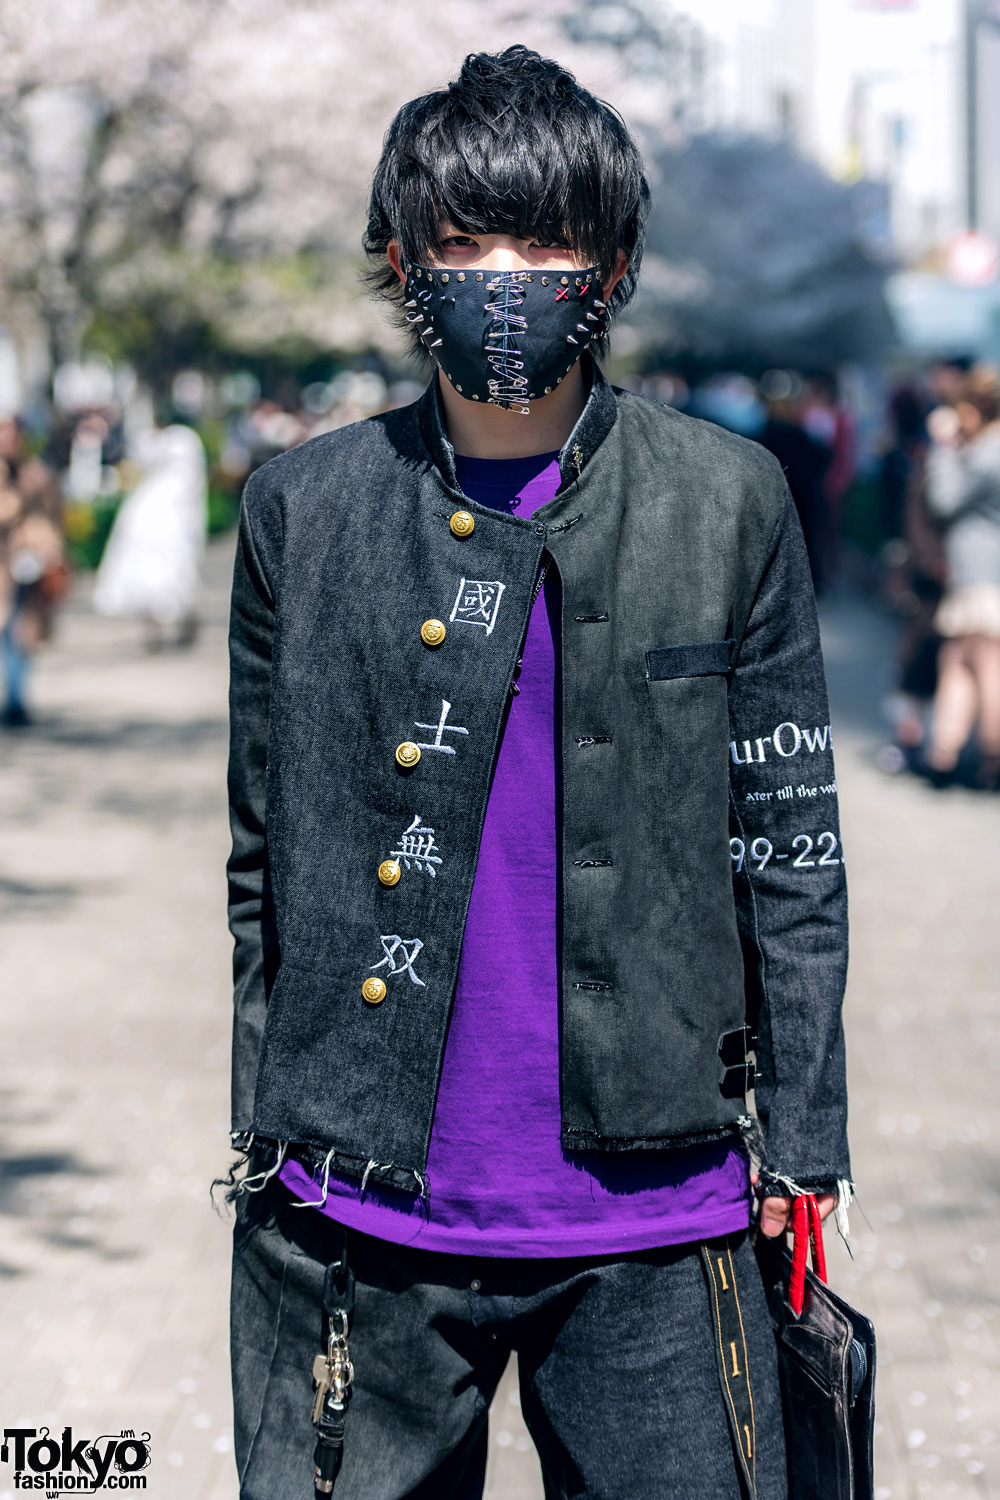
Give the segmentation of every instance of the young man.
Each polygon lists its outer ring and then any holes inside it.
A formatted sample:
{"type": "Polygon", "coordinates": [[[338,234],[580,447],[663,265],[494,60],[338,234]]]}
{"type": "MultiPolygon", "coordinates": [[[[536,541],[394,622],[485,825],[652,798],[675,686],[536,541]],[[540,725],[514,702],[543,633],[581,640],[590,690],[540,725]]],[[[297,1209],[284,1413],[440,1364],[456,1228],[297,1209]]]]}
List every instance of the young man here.
{"type": "Polygon", "coordinates": [[[766,1137],[763,1230],[781,1233],[794,1191],[822,1191],[825,1210],[849,1172],[840,1006],[845,966],[845,898],[825,689],[806,553],[779,467],[761,447],[609,387],[592,359],[636,285],[648,195],[637,151],[619,118],[554,63],[514,48],[468,58],[456,83],[403,108],[391,127],[375,178],[366,248],[437,370],[417,404],[319,438],[267,464],[247,486],[232,601],[231,920],[235,941],[234,1132],[252,1159],[238,1196],[232,1328],[237,1450],[242,1500],[304,1500],[336,1478],[337,1500],[470,1500],[483,1494],[489,1403],[512,1350],[518,1353],[522,1408],[553,1500],[779,1500],[787,1492],[773,1341],[749,1239],[748,1091],[756,1048],[756,1109],[766,1137]]]}

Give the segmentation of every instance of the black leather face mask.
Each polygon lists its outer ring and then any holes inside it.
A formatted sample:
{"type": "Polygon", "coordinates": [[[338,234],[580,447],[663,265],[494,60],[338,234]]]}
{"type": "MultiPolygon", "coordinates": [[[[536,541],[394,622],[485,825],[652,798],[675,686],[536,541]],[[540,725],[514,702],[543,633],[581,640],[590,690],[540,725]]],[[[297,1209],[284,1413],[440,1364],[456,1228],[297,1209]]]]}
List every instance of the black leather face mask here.
{"type": "Polygon", "coordinates": [[[605,326],[607,314],[598,267],[577,271],[450,271],[410,264],[406,280],[406,316],[453,385],[464,398],[530,414],[530,403],[551,393],[566,375],[600,329],[605,326]]]}

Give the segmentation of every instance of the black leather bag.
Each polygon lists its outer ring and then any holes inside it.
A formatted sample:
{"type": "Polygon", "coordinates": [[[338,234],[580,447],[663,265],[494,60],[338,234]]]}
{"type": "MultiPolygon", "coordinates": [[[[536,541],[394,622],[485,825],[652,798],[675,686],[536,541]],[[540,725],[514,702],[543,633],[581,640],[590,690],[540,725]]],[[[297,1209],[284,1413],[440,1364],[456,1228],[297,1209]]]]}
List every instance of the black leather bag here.
{"type": "Polygon", "coordinates": [[[783,1241],[756,1235],[756,1250],[776,1339],[788,1462],[789,1500],[874,1500],[873,1445],[876,1345],[873,1325],[826,1286],[820,1219],[814,1196],[793,1199],[794,1246],[791,1254],[783,1241]],[[806,1267],[806,1246],[812,1241],[813,1272],[806,1267]]]}

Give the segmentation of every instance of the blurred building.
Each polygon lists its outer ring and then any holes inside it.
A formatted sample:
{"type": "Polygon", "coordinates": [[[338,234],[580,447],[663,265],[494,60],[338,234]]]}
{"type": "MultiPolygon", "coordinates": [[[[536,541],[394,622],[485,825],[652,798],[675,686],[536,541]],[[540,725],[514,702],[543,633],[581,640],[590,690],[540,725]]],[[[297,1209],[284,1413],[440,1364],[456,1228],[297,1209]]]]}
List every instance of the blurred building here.
{"type": "Polygon", "coordinates": [[[869,243],[888,242],[900,268],[888,290],[903,345],[922,355],[967,354],[1000,358],[1000,282],[986,252],[975,275],[964,274],[971,259],[953,254],[963,235],[972,229],[1000,246],[1000,0],[677,0],[674,9],[697,21],[705,33],[707,58],[701,114],[707,127],[786,139],[840,180],[870,182],[883,190],[869,198],[864,233],[869,243]]]}
{"type": "Polygon", "coordinates": [[[966,112],[966,183],[967,217],[970,227],[983,230],[1000,244],[1000,3],[996,0],[966,0],[965,16],[966,112]]]}
{"type": "MultiPolygon", "coordinates": [[[[707,73],[705,114],[714,127],[785,137],[840,179],[883,182],[889,190],[892,237],[908,264],[940,251],[951,235],[965,227],[964,51],[963,0],[679,0],[678,8],[697,18],[709,37],[712,63],[707,73]]],[[[1000,108],[1000,94],[994,90],[994,108],[1000,108]]]]}

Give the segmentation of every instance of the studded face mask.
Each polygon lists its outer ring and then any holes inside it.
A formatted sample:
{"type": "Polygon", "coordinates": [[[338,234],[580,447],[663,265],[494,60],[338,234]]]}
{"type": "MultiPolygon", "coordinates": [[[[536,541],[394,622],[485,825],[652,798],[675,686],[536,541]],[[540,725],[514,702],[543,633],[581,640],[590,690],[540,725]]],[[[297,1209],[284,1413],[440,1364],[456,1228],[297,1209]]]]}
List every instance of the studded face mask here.
{"type": "Polygon", "coordinates": [[[552,393],[606,322],[607,314],[598,267],[576,272],[548,271],[449,271],[410,264],[406,280],[406,317],[462,397],[529,415],[531,402],[552,393]]]}

